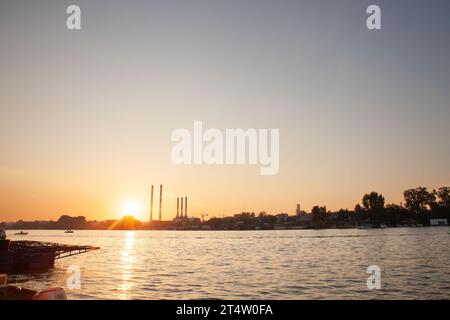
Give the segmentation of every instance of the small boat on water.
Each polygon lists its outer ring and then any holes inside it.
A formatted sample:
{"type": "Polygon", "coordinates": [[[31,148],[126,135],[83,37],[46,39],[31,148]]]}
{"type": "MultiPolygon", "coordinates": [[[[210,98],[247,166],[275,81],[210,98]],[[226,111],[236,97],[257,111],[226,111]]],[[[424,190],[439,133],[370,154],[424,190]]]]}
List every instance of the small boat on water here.
{"type": "Polygon", "coordinates": [[[63,232],[66,233],[71,234],[75,232],[72,230],[67,230],[63,232]]]}
{"type": "Polygon", "coordinates": [[[28,232],[25,232],[21,231],[17,233],[14,234],[17,235],[28,235],[28,232]]]}

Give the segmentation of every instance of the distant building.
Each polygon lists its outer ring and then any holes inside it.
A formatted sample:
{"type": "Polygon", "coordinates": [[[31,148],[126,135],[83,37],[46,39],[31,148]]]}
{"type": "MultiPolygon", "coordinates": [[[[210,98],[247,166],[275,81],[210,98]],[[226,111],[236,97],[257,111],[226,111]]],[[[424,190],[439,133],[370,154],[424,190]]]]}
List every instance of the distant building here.
{"type": "Polygon", "coordinates": [[[312,215],[310,214],[306,214],[302,213],[299,217],[297,217],[296,221],[300,223],[305,223],[307,224],[312,222],[312,215]]]}
{"type": "Polygon", "coordinates": [[[237,218],[255,218],[255,213],[253,212],[243,212],[239,214],[235,214],[234,217],[237,218]]]}
{"type": "Polygon", "coordinates": [[[430,219],[430,226],[447,226],[448,224],[448,223],[447,219],[430,219]]]}
{"type": "Polygon", "coordinates": [[[301,216],[302,213],[301,212],[300,204],[297,204],[296,211],[296,215],[297,217],[301,216]]]}
{"type": "Polygon", "coordinates": [[[288,222],[289,216],[287,213],[279,213],[281,214],[277,214],[276,217],[277,220],[275,221],[278,223],[284,223],[288,222]]]}

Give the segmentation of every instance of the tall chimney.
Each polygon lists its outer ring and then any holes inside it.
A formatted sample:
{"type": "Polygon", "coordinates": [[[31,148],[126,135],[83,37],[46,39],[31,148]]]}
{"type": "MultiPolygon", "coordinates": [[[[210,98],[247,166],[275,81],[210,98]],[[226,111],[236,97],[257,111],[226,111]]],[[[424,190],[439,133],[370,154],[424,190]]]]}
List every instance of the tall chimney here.
{"type": "Polygon", "coordinates": [[[187,212],[187,197],[185,197],[185,217],[187,218],[188,217],[187,212]]]}
{"type": "Polygon", "coordinates": [[[183,218],[183,197],[181,197],[181,218],[183,218]]]}
{"type": "Polygon", "coordinates": [[[163,220],[162,219],[162,191],[163,185],[160,185],[160,194],[159,209],[159,221],[163,220]]]}
{"type": "Polygon", "coordinates": [[[152,184],[151,189],[151,194],[150,209],[150,222],[152,222],[152,218],[153,206],[153,197],[154,191],[154,187],[152,184]]]}
{"type": "Polygon", "coordinates": [[[177,197],[177,213],[176,217],[179,218],[179,197],[177,197]]]}

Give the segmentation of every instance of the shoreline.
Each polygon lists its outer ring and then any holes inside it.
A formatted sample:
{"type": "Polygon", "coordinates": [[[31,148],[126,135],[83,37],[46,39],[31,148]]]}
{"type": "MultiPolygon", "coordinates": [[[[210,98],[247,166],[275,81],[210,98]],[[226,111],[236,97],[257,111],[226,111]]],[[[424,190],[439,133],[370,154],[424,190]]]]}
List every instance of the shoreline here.
{"type": "MultiPolygon", "coordinates": [[[[383,229],[390,229],[413,228],[423,228],[450,227],[450,226],[446,225],[432,226],[427,226],[398,226],[376,227],[368,227],[360,228],[356,227],[350,228],[314,228],[310,227],[300,228],[286,228],[282,229],[278,228],[268,229],[194,229],[196,228],[188,229],[178,229],[174,228],[162,229],[97,229],[71,229],[74,231],[204,231],[208,232],[221,231],[287,231],[310,230],[360,230],[383,229]]],[[[25,231],[65,231],[68,229],[3,229],[6,231],[18,231],[16,232],[25,231]]]]}

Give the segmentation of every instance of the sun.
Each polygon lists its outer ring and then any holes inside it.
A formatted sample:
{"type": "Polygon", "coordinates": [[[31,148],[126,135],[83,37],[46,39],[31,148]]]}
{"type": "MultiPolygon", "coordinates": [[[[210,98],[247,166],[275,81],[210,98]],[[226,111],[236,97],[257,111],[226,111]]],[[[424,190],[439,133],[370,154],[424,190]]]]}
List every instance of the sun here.
{"type": "Polygon", "coordinates": [[[139,219],[139,215],[141,215],[143,211],[143,207],[141,203],[139,201],[131,199],[130,199],[123,201],[120,210],[120,214],[127,216],[132,216],[139,219]]]}

